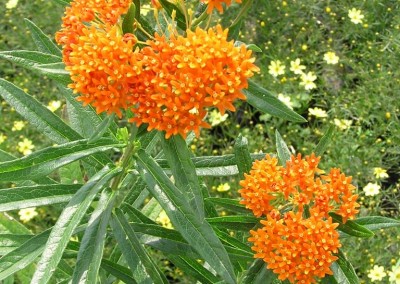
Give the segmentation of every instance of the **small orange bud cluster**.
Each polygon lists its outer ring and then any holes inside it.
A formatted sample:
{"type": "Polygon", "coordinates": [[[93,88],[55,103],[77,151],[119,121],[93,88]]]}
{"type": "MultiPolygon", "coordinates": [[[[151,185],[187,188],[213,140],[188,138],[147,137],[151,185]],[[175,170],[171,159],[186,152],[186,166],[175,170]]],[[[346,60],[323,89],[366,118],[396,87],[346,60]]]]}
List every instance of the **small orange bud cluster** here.
{"type": "Polygon", "coordinates": [[[338,224],[333,222],[328,212],[334,212],[342,216],[343,222],[354,218],[358,211],[357,195],[353,194],[354,187],[351,183],[351,177],[347,177],[337,169],[332,169],[328,175],[322,175],[323,171],[318,168],[319,158],[313,154],[302,159],[300,154],[293,157],[286,163],[286,167],[279,166],[277,159],[268,155],[264,160],[254,162],[252,169],[239,184],[243,187],[239,191],[243,199],[241,203],[246,205],[258,217],[265,214],[266,220],[261,221],[262,227],[256,231],[250,231],[251,236],[248,240],[254,244],[252,248],[256,253],[254,257],[263,259],[267,263],[267,267],[275,272],[280,280],[288,279],[291,283],[315,283],[315,277],[323,277],[327,274],[332,274],[330,266],[337,258],[335,254],[341,246],[336,228],[338,224]]]}
{"type": "Polygon", "coordinates": [[[214,107],[223,113],[227,110],[234,111],[233,102],[237,99],[246,99],[241,90],[248,87],[247,79],[260,69],[254,65],[254,59],[244,45],[237,47],[232,41],[228,41],[228,30],[218,26],[205,30],[197,27],[195,31],[187,30],[185,37],[171,33],[168,39],[165,35],[155,34],[153,39],[147,40],[146,46],[140,49],[136,44],[138,39],[132,34],[123,34],[116,22],[121,14],[127,11],[130,5],[122,1],[88,1],[90,5],[84,9],[80,0],[73,2],[67,10],[62,29],[56,37],[57,42],[63,46],[63,58],[73,82],[68,86],[81,96],[77,99],[94,106],[97,112],[116,113],[120,118],[123,110],[129,109],[135,116],[130,120],[138,125],[148,124],[148,130],[155,129],[166,132],[166,137],[179,134],[185,137],[192,130],[198,135],[201,127],[210,127],[204,120],[208,108],[214,107]],[[101,6],[99,2],[108,3],[102,9],[96,7],[101,6]],[[83,10],[82,15],[76,12],[77,7],[83,10]],[[122,5],[117,9],[114,5],[122,5]],[[116,10],[109,10],[112,6],[116,10]]]}
{"type": "Polygon", "coordinates": [[[205,11],[209,14],[211,14],[214,9],[216,9],[220,12],[218,13],[223,13],[223,8],[222,4],[225,4],[228,8],[232,3],[233,2],[242,3],[242,1],[240,0],[201,0],[201,2],[205,3],[207,6],[207,10],[205,11]]]}

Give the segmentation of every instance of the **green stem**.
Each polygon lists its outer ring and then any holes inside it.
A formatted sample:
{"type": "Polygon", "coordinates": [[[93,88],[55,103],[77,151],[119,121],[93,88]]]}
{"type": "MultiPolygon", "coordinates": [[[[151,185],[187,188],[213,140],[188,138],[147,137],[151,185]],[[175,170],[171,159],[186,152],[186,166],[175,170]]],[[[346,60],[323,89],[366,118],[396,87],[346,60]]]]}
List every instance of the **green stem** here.
{"type": "Polygon", "coordinates": [[[248,0],[242,7],[239,13],[236,18],[231,25],[232,26],[234,26],[247,12],[250,8],[252,3],[253,3],[254,0],[248,0]]]}

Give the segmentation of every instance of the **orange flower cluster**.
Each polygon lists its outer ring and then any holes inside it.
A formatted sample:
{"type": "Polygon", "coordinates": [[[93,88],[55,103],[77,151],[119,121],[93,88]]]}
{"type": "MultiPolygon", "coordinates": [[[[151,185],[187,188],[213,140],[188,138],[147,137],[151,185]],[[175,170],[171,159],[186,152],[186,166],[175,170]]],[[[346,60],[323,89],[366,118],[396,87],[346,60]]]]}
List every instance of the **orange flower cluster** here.
{"type": "Polygon", "coordinates": [[[266,221],[261,221],[263,228],[250,232],[252,236],[249,241],[254,243],[252,249],[256,252],[255,257],[263,259],[268,264],[268,268],[273,270],[281,280],[287,279],[291,282],[306,283],[315,283],[315,277],[322,277],[326,274],[332,274],[329,265],[338,258],[334,254],[340,246],[339,236],[335,229],[339,224],[333,222],[328,212],[334,212],[342,216],[343,222],[354,218],[358,211],[357,195],[353,194],[354,187],[351,183],[351,177],[347,177],[337,169],[332,169],[328,175],[322,175],[323,171],[318,168],[320,158],[313,154],[304,158],[300,155],[291,157],[285,167],[279,166],[277,159],[268,155],[264,160],[254,162],[252,169],[239,184],[243,187],[239,191],[243,199],[241,202],[257,216],[266,215],[266,221]],[[281,214],[279,210],[287,212],[281,214]]]}
{"type": "Polygon", "coordinates": [[[145,95],[139,98],[138,105],[135,111],[135,117],[131,120],[138,124],[149,123],[149,129],[165,130],[167,138],[171,135],[180,134],[185,137],[192,130],[199,135],[199,127],[210,127],[203,120],[207,112],[206,107],[217,107],[222,114],[227,110],[234,111],[233,101],[237,99],[246,99],[241,90],[247,87],[247,79],[253,75],[258,69],[253,63],[255,58],[251,58],[251,51],[247,51],[245,46],[235,47],[233,41],[227,41],[228,30],[223,30],[221,26],[217,26],[216,29],[203,30],[198,28],[194,31],[187,30],[186,37],[171,35],[169,39],[156,33],[154,40],[147,41],[148,46],[141,50],[144,56],[145,74],[142,79],[148,89],[145,95]]]}
{"type": "Polygon", "coordinates": [[[94,106],[97,112],[116,113],[120,118],[123,110],[129,109],[135,116],[130,120],[138,125],[148,124],[148,130],[155,129],[166,132],[166,137],[179,134],[185,137],[192,130],[198,135],[201,127],[210,127],[204,120],[208,107],[217,107],[222,114],[227,110],[235,110],[233,103],[236,99],[246,99],[241,90],[248,87],[247,79],[260,69],[254,65],[254,59],[244,45],[237,47],[227,39],[228,29],[224,30],[219,25],[206,31],[198,28],[194,31],[186,30],[186,36],[175,35],[173,31],[169,37],[155,33],[154,39],[146,41],[147,46],[141,49],[136,47],[137,39],[133,34],[124,34],[116,23],[120,14],[126,12],[129,7],[128,1],[87,1],[89,6],[84,6],[83,1],[75,0],[67,10],[62,29],[57,35],[57,42],[63,45],[63,57],[73,82],[68,86],[81,95],[78,100],[94,106]],[[82,13],[77,12],[78,7],[82,13]],[[104,2],[102,7],[100,2],[104,2]]]}
{"type": "Polygon", "coordinates": [[[284,215],[282,219],[275,219],[268,215],[266,220],[262,220],[263,227],[255,231],[250,231],[251,235],[249,241],[254,243],[252,249],[256,252],[255,257],[262,259],[268,264],[268,268],[278,275],[279,280],[287,279],[292,283],[305,283],[303,284],[315,283],[315,277],[323,278],[327,274],[332,274],[330,267],[333,262],[338,259],[333,254],[338,252],[341,245],[339,241],[339,233],[334,229],[339,225],[336,223],[332,223],[332,219],[323,220],[318,214],[307,219],[303,218],[300,212],[289,211],[284,215]]]}
{"type": "Polygon", "coordinates": [[[240,0],[201,0],[201,2],[205,3],[207,6],[207,10],[206,10],[208,14],[211,14],[215,7],[220,13],[223,13],[223,8],[222,4],[224,3],[228,8],[232,3],[233,2],[242,3],[242,1],[240,0]]]}

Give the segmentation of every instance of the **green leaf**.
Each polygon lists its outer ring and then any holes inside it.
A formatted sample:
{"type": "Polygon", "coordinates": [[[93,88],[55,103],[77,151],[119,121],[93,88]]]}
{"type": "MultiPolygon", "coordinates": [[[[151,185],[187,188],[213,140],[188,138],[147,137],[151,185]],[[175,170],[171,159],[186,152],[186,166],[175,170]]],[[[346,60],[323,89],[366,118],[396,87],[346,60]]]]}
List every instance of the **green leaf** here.
{"type": "Polygon", "coordinates": [[[45,176],[64,165],[91,155],[98,152],[103,152],[111,149],[115,147],[122,147],[125,145],[115,144],[115,141],[107,139],[102,139],[94,143],[88,145],[87,140],[80,140],[42,149],[27,156],[14,160],[0,163],[0,181],[16,181],[36,178],[45,176]]]}
{"type": "Polygon", "coordinates": [[[88,143],[94,142],[101,138],[109,129],[109,128],[113,121],[114,123],[115,116],[114,112],[113,114],[107,116],[101,123],[97,128],[93,134],[89,139],[88,143]]]}
{"type": "Polygon", "coordinates": [[[2,58],[10,61],[23,67],[30,69],[34,69],[34,65],[35,66],[42,64],[58,63],[62,61],[60,57],[46,53],[36,51],[18,50],[11,51],[0,51],[0,58],[2,58]]]}
{"type": "Polygon", "coordinates": [[[379,216],[367,216],[369,217],[364,217],[358,218],[355,220],[353,222],[366,228],[372,231],[374,231],[386,228],[395,227],[399,227],[400,225],[400,220],[379,216]]]}
{"type": "Polygon", "coordinates": [[[245,208],[245,206],[239,203],[239,200],[228,198],[209,197],[205,199],[206,202],[210,202],[216,205],[218,205],[229,210],[233,212],[240,213],[246,213],[248,214],[252,212],[250,210],[245,208]]]}
{"type": "Polygon", "coordinates": [[[236,140],[234,146],[234,150],[237,166],[239,171],[239,175],[240,179],[244,179],[244,174],[249,172],[251,170],[253,162],[248,149],[248,140],[240,134],[236,140]]]}
{"type": "Polygon", "coordinates": [[[127,13],[124,17],[122,24],[122,30],[123,34],[129,33],[133,33],[134,31],[134,27],[133,27],[135,19],[136,13],[136,7],[134,3],[131,3],[131,4],[127,13]]]}
{"type": "Polygon", "coordinates": [[[240,31],[242,25],[243,19],[241,19],[234,24],[229,27],[228,36],[228,41],[234,40],[235,42],[238,38],[240,33],[240,31]]]}
{"type": "Polygon", "coordinates": [[[0,231],[5,233],[18,234],[28,234],[28,235],[32,234],[30,230],[16,220],[11,216],[6,213],[0,213],[0,231]]]}
{"type": "Polygon", "coordinates": [[[254,44],[249,44],[245,46],[248,48],[246,49],[254,51],[255,52],[262,52],[262,49],[261,48],[254,44]]]}
{"type": "Polygon", "coordinates": [[[64,166],[60,168],[58,172],[60,177],[60,182],[63,184],[75,184],[79,183],[83,184],[84,183],[82,169],[81,170],[81,165],[79,161],[77,161],[64,166]]]}
{"type": "Polygon", "coordinates": [[[72,283],[98,283],[98,273],[100,266],[103,253],[106,233],[108,223],[114,203],[115,195],[111,194],[109,190],[105,189],[102,193],[96,208],[93,213],[92,213],[83,237],[79,250],[76,264],[72,279],[72,283]]]}
{"type": "Polygon", "coordinates": [[[134,275],[133,275],[137,282],[144,283],[153,283],[157,284],[164,283],[168,283],[166,278],[154,263],[143,247],[140,243],[133,230],[124,216],[121,210],[117,208],[115,212],[117,213],[111,220],[111,224],[115,236],[125,258],[134,275]]]}
{"type": "Polygon", "coordinates": [[[358,284],[359,280],[357,275],[354,269],[351,264],[346,258],[344,254],[339,249],[338,256],[339,257],[336,262],[332,263],[331,268],[334,277],[337,282],[343,284],[358,284]]]}
{"type": "Polygon", "coordinates": [[[136,284],[137,283],[133,277],[132,276],[132,272],[127,268],[126,267],[113,262],[106,259],[102,259],[101,262],[101,268],[102,268],[120,280],[126,283],[132,284],[136,284]]]}
{"type": "Polygon", "coordinates": [[[9,188],[0,189],[0,212],[19,209],[40,206],[54,204],[59,203],[68,202],[71,198],[82,185],[76,184],[67,185],[65,184],[55,184],[51,185],[40,185],[28,186],[9,188]]]}
{"type": "Polygon", "coordinates": [[[171,220],[173,225],[193,248],[220,274],[227,283],[236,283],[236,279],[231,262],[225,249],[213,231],[210,225],[202,219],[198,218],[185,199],[180,194],[180,192],[173,184],[156,162],[144,150],[139,150],[137,154],[138,162],[142,176],[146,182],[150,191],[157,199],[171,220]]]}
{"type": "Polygon", "coordinates": [[[11,83],[0,78],[0,95],[19,113],[40,131],[55,142],[60,144],[72,140],[77,140],[82,138],[78,133],[73,130],[59,118],[59,117],[49,110],[33,97],[27,94],[11,83]]]}
{"type": "Polygon", "coordinates": [[[121,172],[120,168],[111,169],[107,166],[106,166],[94,176],[74,195],[61,214],[52,230],[47,242],[43,253],[39,262],[31,283],[35,283],[39,284],[48,282],[58,264],[67,245],[76,227],[78,226],[94,198],[101,189],[107,186],[111,179],[121,172]]]}
{"type": "Polygon", "coordinates": [[[49,37],[45,35],[41,29],[37,27],[34,23],[27,19],[24,19],[27,26],[31,33],[33,39],[39,51],[46,53],[47,53],[61,57],[62,55],[60,50],[57,46],[49,37]]]}
{"type": "Polygon", "coordinates": [[[329,214],[332,218],[334,222],[339,223],[338,230],[339,230],[349,235],[358,237],[367,238],[374,236],[374,233],[368,229],[361,225],[351,220],[347,220],[347,222],[343,224],[342,216],[339,215],[331,212],[329,214]]]}
{"type": "Polygon", "coordinates": [[[279,161],[282,166],[285,166],[287,161],[290,161],[291,155],[291,154],[285,142],[277,129],[276,131],[276,145],[278,157],[279,161]]]}
{"type": "Polygon", "coordinates": [[[215,231],[218,236],[224,244],[228,245],[243,251],[247,253],[248,256],[249,252],[251,257],[253,256],[253,253],[250,247],[246,244],[237,239],[238,238],[233,237],[228,233],[224,230],[221,230],[215,229],[215,231]]]}
{"type": "Polygon", "coordinates": [[[266,268],[266,263],[261,259],[257,259],[252,262],[250,266],[242,276],[241,279],[240,283],[243,284],[255,284],[274,283],[273,281],[277,279],[276,275],[270,270],[266,268]]]}
{"type": "Polygon", "coordinates": [[[161,139],[164,152],[175,180],[175,184],[185,198],[193,209],[195,215],[196,213],[200,219],[204,218],[204,203],[200,183],[196,173],[195,167],[185,141],[180,135],[175,135],[168,139],[164,137],[161,139]]]}
{"type": "Polygon", "coordinates": [[[165,10],[170,17],[171,17],[172,14],[174,10],[176,14],[175,19],[175,20],[177,23],[177,25],[181,30],[186,31],[188,27],[187,28],[185,16],[179,8],[174,4],[173,3],[166,0],[159,0],[159,2],[161,5],[165,10]]]}
{"type": "Polygon", "coordinates": [[[168,255],[168,257],[172,262],[176,266],[180,268],[184,273],[191,276],[198,281],[203,284],[211,284],[215,283],[219,281],[219,279],[196,260],[183,256],[168,255]]]}
{"type": "Polygon", "coordinates": [[[32,235],[20,234],[0,234],[0,255],[4,255],[19,247],[25,242],[32,238],[32,235]]]}
{"type": "Polygon", "coordinates": [[[0,258],[0,281],[11,275],[24,268],[34,261],[44,250],[44,245],[48,238],[50,233],[50,229],[35,236],[33,236],[27,241],[21,245],[21,246],[0,258]]]}
{"type": "Polygon", "coordinates": [[[245,216],[235,215],[233,216],[228,216],[218,217],[206,218],[207,222],[211,223],[210,224],[219,228],[223,228],[233,230],[244,231],[248,231],[254,227],[259,221],[259,219],[253,216],[245,216]]]}
{"type": "Polygon", "coordinates": [[[249,104],[263,112],[291,121],[298,122],[307,122],[307,120],[289,108],[283,103],[268,91],[255,83],[249,80],[249,84],[248,89],[243,90],[243,91],[247,97],[247,100],[249,104]]]}
{"type": "Polygon", "coordinates": [[[41,64],[32,66],[33,69],[37,70],[44,75],[66,86],[72,82],[71,80],[69,71],[65,70],[65,66],[63,62],[58,62],[60,63],[41,64]]]}
{"type": "Polygon", "coordinates": [[[335,126],[333,125],[331,125],[325,133],[319,142],[314,151],[315,155],[318,156],[322,156],[331,140],[333,135],[335,126]]]}

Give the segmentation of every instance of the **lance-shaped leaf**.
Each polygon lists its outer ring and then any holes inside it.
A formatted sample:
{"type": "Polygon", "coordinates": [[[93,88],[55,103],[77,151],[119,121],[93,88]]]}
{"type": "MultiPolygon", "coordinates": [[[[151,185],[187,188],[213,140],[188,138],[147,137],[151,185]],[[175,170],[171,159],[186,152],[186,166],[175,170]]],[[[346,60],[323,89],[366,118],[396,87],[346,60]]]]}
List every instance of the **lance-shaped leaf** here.
{"type": "Polygon", "coordinates": [[[19,234],[0,234],[0,255],[4,255],[15,249],[19,247],[25,242],[29,240],[29,239],[33,237],[31,235],[19,234]]]}
{"type": "Polygon", "coordinates": [[[367,238],[374,236],[374,233],[368,229],[361,225],[351,220],[347,220],[347,222],[343,224],[342,216],[339,215],[331,212],[329,214],[332,218],[334,222],[339,224],[338,229],[339,230],[349,235],[358,237],[367,238]]]}
{"type": "Polygon", "coordinates": [[[235,215],[233,216],[226,216],[220,217],[206,218],[207,222],[211,223],[210,224],[219,228],[224,228],[234,230],[244,231],[248,231],[254,227],[259,221],[259,219],[253,216],[245,216],[235,215]]]}
{"type": "Polygon", "coordinates": [[[128,11],[124,17],[124,19],[122,25],[122,30],[124,34],[129,33],[133,33],[134,31],[134,22],[136,14],[136,5],[133,3],[131,3],[131,4],[128,11]]]}
{"type": "Polygon", "coordinates": [[[19,222],[16,220],[11,216],[5,212],[4,213],[0,213],[0,230],[5,233],[18,234],[28,234],[28,235],[32,234],[32,232],[19,222]]]}
{"type": "Polygon", "coordinates": [[[186,143],[184,139],[179,135],[175,135],[168,139],[162,138],[162,144],[164,152],[175,180],[176,187],[181,190],[181,194],[185,196],[185,198],[193,209],[195,211],[194,214],[198,215],[200,219],[204,218],[204,201],[198,176],[196,174],[196,170],[186,143]]]}
{"type": "Polygon", "coordinates": [[[220,241],[213,231],[211,226],[202,219],[199,219],[184,198],[181,197],[180,191],[174,185],[158,164],[143,150],[139,150],[137,156],[141,171],[142,176],[146,182],[150,191],[157,199],[171,220],[173,225],[193,248],[222,276],[226,283],[236,283],[236,279],[231,262],[225,249],[220,241]]]}
{"type": "Polygon", "coordinates": [[[11,83],[3,79],[0,79],[0,95],[19,113],[40,131],[55,142],[60,144],[72,140],[83,139],[78,133],[73,130],[56,115],[31,96],[27,94],[11,83]]]}
{"type": "Polygon", "coordinates": [[[354,284],[358,284],[359,280],[357,275],[354,269],[351,264],[346,258],[342,251],[339,250],[339,252],[337,256],[339,257],[337,261],[333,263],[332,263],[331,267],[330,267],[333,273],[333,275],[337,283],[354,284]]]}
{"type": "Polygon", "coordinates": [[[281,165],[285,166],[287,161],[290,161],[291,154],[285,142],[277,129],[276,131],[276,145],[279,162],[281,165]]]}
{"type": "Polygon", "coordinates": [[[111,194],[109,190],[105,189],[102,193],[100,199],[94,212],[92,213],[86,229],[79,249],[77,261],[72,279],[72,283],[98,283],[98,273],[100,266],[103,253],[107,226],[110,217],[114,202],[115,195],[111,194]]]}
{"type": "Polygon", "coordinates": [[[0,58],[8,60],[16,64],[29,69],[33,69],[37,65],[43,64],[58,63],[62,60],[60,57],[46,53],[36,51],[20,50],[15,50],[11,51],[0,51],[0,58]]]}
{"type": "Polygon", "coordinates": [[[111,169],[107,166],[106,166],[94,176],[74,195],[61,214],[52,230],[48,240],[46,244],[45,249],[37,266],[37,269],[31,281],[32,284],[36,284],[47,283],[54,272],[73,233],[75,228],[78,226],[95,196],[102,188],[106,187],[111,179],[121,172],[120,168],[111,169]]]}
{"type": "Polygon", "coordinates": [[[6,211],[19,209],[40,206],[53,204],[65,202],[68,202],[71,198],[82,185],[76,184],[54,184],[52,185],[39,185],[18,187],[10,188],[0,189],[0,211],[6,211]]]}
{"type": "Polygon", "coordinates": [[[33,236],[19,247],[5,255],[0,258],[0,281],[7,277],[24,268],[34,261],[44,250],[44,246],[48,238],[50,233],[50,229],[35,236],[33,236]]]}
{"type": "Polygon", "coordinates": [[[240,178],[244,180],[244,174],[249,172],[251,170],[252,164],[252,159],[250,155],[250,153],[248,149],[248,143],[247,138],[244,137],[240,134],[236,140],[235,143],[234,147],[234,151],[240,178]]]}
{"type": "Polygon", "coordinates": [[[165,10],[170,17],[171,17],[172,14],[175,13],[175,19],[174,19],[177,23],[177,25],[181,30],[186,31],[187,28],[185,16],[179,8],[174,4],[173,3],[166,0],[159,0],[159,2],[161,5],[165,10]]]}
{"type": "Polygon", "coordinates": [[[245,208],[245,206],[239,203],[239,200],[228,198],[209,197],[205,199],[206,202],[210,202],[216,205],[218,205],[224,208],[233,212],[239,213],[251,213],[251,211],[250,210],[245,208]]]}
{"type": "Polygon", "coordinates": [[[247,89],[243,90],[243,91],[247,97],[247,101],[249,104],[263,112],[291,121],[298,122],[307,122],[307,120],[289,108],[283,103],[268,91],[255,83],[249,80],[249,85],[247,89]]]}
{"type": "Polygon", "coordinates": [[[374,231],[386,228],[395,227],[400,227],[400,220],[379,216],[369,216],[367,217],[362,217],[358,218],[355,220],[353,222],[363,226],[363,227],[368,229],[372,231],[374,231]]]}
{"type": "Polygon", "coordinates": [[[87,140],[80,140],[63,144],[58,146],[49,147],[38,151],[19,159],[0,163],[0,181],[17,181],[36,178],[45,176],[64,165],[91,155],[95,153],[107,151],[115,147],[122,147],[125,145],[115,144],[115,141],[107,139],[101,139],[94,143],[88,145],[87,140]]]}
{"type": "Polygon", "coordinates": [[[274,282],[277,280],[277,276],[270,270],[266,268],[267,264],[261,259],[257,259],[252,262],[250,266],[242,276],[241,279],[240,283],[243,284],[254,284],[275,283],[281,283],[280,281],[278,282],[274,282]]]}
{"type": "Polygon", "coordinates": [[[132,273],[129,269],[124,266],[118,264],[109,260],[103,259],[102,258],[101,264],[101,268],[108,272],[117,278],[125,283],[133,284],[137,283],[133,277],[132,278],[132,273]]]}
{"type": "Polygon", "coordinates": [[[335,126],[333,125],[331,125],[325,133],[319,142],[314,151],[315,155],[318,156],[322,156],[331,140],[333,135],[335,126]]]}
{"type": "Polygon", "coordinates": [[[65,66],[63,62],[58,62],[60,63],[41,64],[32,66],[33,69],[37,70],[44,75],[66,86],[72,82],[71,80],[69,71],[65,70],[65,66]]]}
{"type": "Polygon", "coordinates": [[[120,209],[116,209],[116,216],[111,219],[111,224],[115,236],[125,258],[129,266],[133,273],[133,276],[138,283],[152,283],[159,284],[168,283],[168,281],[152,260],[140,243],[133,230],[120,209]]]}
{"type": "Polygon", "coordinates": [[[62,55],[60,50],[55,43],[53,43],[51,39],[46,35],[45,35],[41,29],[34,24],[34,23],[27,19],[24,19],[27,26],[31,33],[33,39],[39,51],[55,55],[61,57],[62,55]]]}

